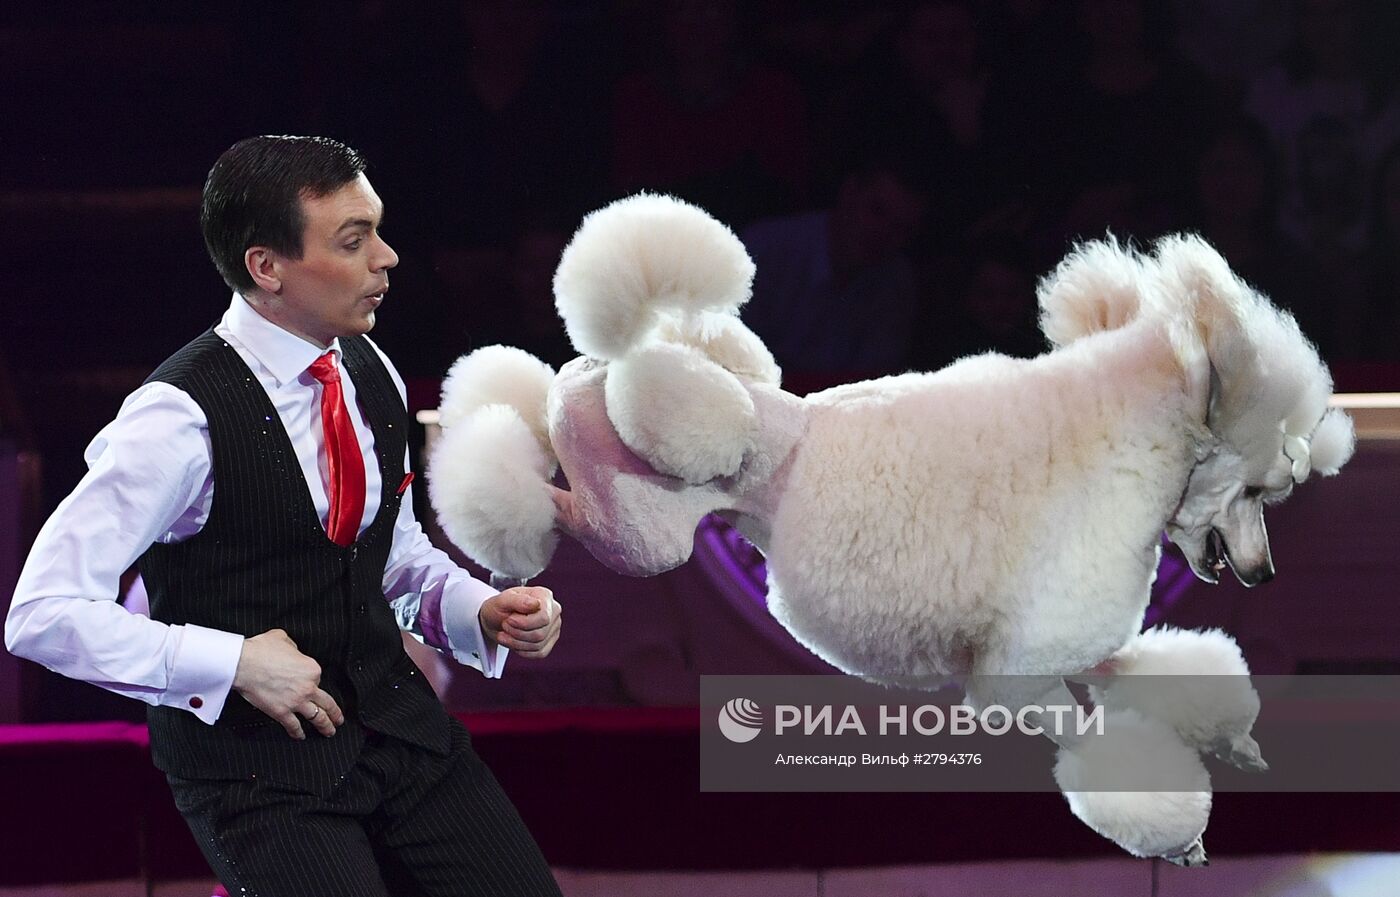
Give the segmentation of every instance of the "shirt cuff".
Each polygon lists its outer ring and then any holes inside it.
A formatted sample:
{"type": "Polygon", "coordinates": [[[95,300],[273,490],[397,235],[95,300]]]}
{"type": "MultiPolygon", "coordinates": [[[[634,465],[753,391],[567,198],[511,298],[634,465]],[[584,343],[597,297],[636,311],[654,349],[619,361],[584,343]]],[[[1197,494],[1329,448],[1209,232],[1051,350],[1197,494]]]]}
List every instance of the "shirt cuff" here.
{"type": "Polygon", "coordinates": [[[168,686],[161,700],[161,705],[178,707],[190,711],[204,723],[212,725],[220,715],[233,684],[244,642],[244,636],[191,624],[173,626],[178,639],[169,672],[168,686]]]}
{"type": "Polygon", "coordinates": [[[480,670],[485,678],[501,678],[509,649],[486,641],[480,625],[479,612],[485,601],[499,593],[488,584],[475,579],[464,577],[458,581],[450,584],[443,594],[440,607],[441,619],[450,651],[458,662],[480,670]]]}

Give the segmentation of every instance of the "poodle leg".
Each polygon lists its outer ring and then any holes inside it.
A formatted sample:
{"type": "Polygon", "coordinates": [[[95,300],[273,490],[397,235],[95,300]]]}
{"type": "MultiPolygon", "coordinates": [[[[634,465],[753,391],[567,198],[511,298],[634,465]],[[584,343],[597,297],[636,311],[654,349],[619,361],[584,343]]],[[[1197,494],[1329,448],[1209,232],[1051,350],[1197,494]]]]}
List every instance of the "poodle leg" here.
{"type": "Polygon", "coordinates": [[[1054,727],[1049,708],[1080,706],[1062,678],[1053,676],[1006,676],[981,674],[968,679],[967,702],[978,710],[996,704],[1016,713],[1027,708],[1046,708],[1038,714],[1032,709],[1025,716],[1027,722],[1034,721],[1059,748],[1054,775],[1075,816],[1095,831],[1137,857],[1160,856],[1180,865],[1205,865],[1205,853],[1201,838],[1206,827],[1212,798],[1208,775],[1196,751],[1169,726],[1131,710],[1105,711],[1103,733],[1054,727]]]}
{"type": "Polygon", "coordinates": [[[1074,816],[1136,857],[1163,857],[1178,865],[1205,865],[1204,836],[1212,801],[1209,776],[1195,749],[1184,742],[1168,725],[1128,709],[1107,714],[1103,734],[1086,736],[1077,746],[1059,751],[1054,773],[1074,816]]]}
{"type": "Polygon", "coordinates": [[[1066,708],[1073,710],[1081,706],[1066,686],[1063,678],[1055,676],[1008,676],[979,674],[969,678],[966,688],[966,703],[979,712],[986,707],[997,706],[1003,707],[1015,718],[1024,718],[1027,724],[1039,727],[1043,734],[1062,748],[1070,748],[1077,744],[1082,736],[1077,735],[1073,728],[1064,724],[1065,712],[1054,708],[1066,708]]]}
{"type": "Polygon", "coordinates": [[[1109,711],[1130,709],[1169,724],[1186,743],[1245,770],[1261,772],[1268,769],[1250,732],[1261,708],[1259,698],[1249,679],[1249,670],[1235,641],[1220,630],[1196,631],[1156,628],[1138,635],[1111,658],[1112,674],[1096,680],[1089,690],[1094,701],[1109,711]]]}

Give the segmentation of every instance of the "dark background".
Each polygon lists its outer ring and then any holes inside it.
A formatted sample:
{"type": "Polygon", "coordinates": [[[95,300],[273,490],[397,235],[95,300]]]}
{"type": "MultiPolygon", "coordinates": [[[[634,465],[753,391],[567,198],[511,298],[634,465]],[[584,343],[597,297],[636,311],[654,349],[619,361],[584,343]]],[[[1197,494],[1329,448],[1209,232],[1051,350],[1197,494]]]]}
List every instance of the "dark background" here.
{"type": "MultiPolygon", "coordinates": [[[[374,335],[408,378],[414,408],[435,404],[435,383],[455,356],[498,340],[522,346],[557,364],[570,356],[548,289],[558,254],[585,212],[641,188],[671,192],[703,205],[739,232],[761,263],[757,295],[744,314],[773,348],[795,390],[891,371],[935,368],[973,351],[1038,352],[1033,286],[1077,240],[1112,233],[1144,244],[1173,229],[1202,231],[1241,274],[1296,314],[1346,390],[1400,388],[1400,5],[1386,0],[976,0],[935,3],[597,0],[429,2],[62,0],[0,5],[0,434],[43,456],[43,490],[29,522],[34,525],[83,475],[82,448],[158,362],[218,319],[230,297],[205,255],[197,224],[198,191],[213,160],[235,140],[258,133],[330,134],[362,149],[388,213],[384,234],[403,258],[374,335]],[[828,282],[765,281],[764,271],[799,272],[829,267],[828,282]]],[[[911,794],[844,799],[837,814],[827,795],[698,795],[694,789],[697,741],[689,716],[683,726],[651,726],[631,742],[570,728],[542,739],[473,729],[501,779],[535,786],[512,790],[555,862],[583,867],[841,865],[1005,856],[1009,820],[1030,821],[1011,849],[1059,858],[1103,854],[1106,843],[1068,821],[1059,796],[981,796],[956,807],[911,794]],[[652,838],[619,839],[642,819],[652,838]],[[891,818],[936,820],[928,826],[888,826],[891,818]]],[[[1210,838],[1221,853],[1394,848],[1396,808],[1389,795],[1251,796],[1219,801],[1210,838]]],[[[56,820],[28,819],[32,833],[72,824],[71,806],[98,793],[114,814],[141,800],[124,790],[149,763],[139,754],[133,767],[60,757],[60,773],[14,765],[15,781],[73,784],[72,797],[44,792],[56,820]]],[[[31,683],[44,719],[139,718],[142,705],[43,673],[31,683]]],[[[1288,609],[1256,611],[1361,641],[1376,620],[1345,589],[1383,595],[1369,568],[1352,562],[1354,579],[1326,592],[1319,621],[1288,609]]],[[[131,862],[129,819],[89,844],[131,862]]],[[[46,877],[62,861],[20,851],[46,877]]],[[[1216,625],[1225,613],[1211,604],[1198,625],[1216,625]]],[[[530,681],[518,667],[496,690],[530,681]]],[[[153,779],[163,813],[171,815],[163,784],[153,779]]]]}
{"type": "Polygon", "coordinates": [[[433,382],[457,355],[493,341],[516,343],[558,364],[572,355],[553,313],[548,283],[559,252],[584,212],[642,187],[672,192],[703,205],[743,235],[759,262],[758,294],[745,312],[797,386],[895,370],[936,368],[969,351],[1038,352],[1033,286],[1077,238],[1113,233],[1142,242],[1177,228],[1202,231],[1246,278],[1292,310],[1348,388],[1393,388],[1400,347],[1395,267],[1400,247],[1400,95],[1396,95],[1400,6],[1362,0],[998,0],[924,3],[734,2],[257,2],[87,2],[9,5],[0,16],[0,231],[5,263],[0,367],[8,370],[0,429],[41,447],[49,507],[81,476],[80,448],[153,366],[220,316],[228,294],[205,256],[196,223],[198,191],[213,159],[236,139],[256,133],[323,133],[360,147],[387,208],[386,236],[403,258],[374,336],[414,382],[414,405],[433,404],[433,382]],[[763,277],[818,257],[809,211],[830,210],[832,281],[820,296],[763,277]]]}
{"type": "Polygon", "coordinates": [[[0,433],[40,452],[46,469],[36,515],[49,511],[85,471],[80,450],[157,363],[220,317],[229,295],[205,255],[197,224],[198,192],[211,162],[235,140],[257,133],[328,133],[362,149],[387,210],[385,233],[402,258],[374,335],[408,378],[414,408],[435,405],[437,379],[456,356],[493,341],[519,345],[558,365],[573,355],[552,308],[550,281],[560,251],[585,212],[641,188],[672,192],[702,205],[739,232],[759,264],[755,295],[744,316],[773,349],[794,390],[903,369],[933,369],[974,351],[1040,352],[1033,287],[1077,239],[1112,234],[1141,243],[1180,228],[1203,232],[1245,278],[1295,313],[1346,389],[1396,389],[1400,375],[1400,5],[1379,0],[979,0],[917,3],[682,0],[482,0],[478,2],[72,2],[7,5],[0,14],[0,252],[0,433]]]}

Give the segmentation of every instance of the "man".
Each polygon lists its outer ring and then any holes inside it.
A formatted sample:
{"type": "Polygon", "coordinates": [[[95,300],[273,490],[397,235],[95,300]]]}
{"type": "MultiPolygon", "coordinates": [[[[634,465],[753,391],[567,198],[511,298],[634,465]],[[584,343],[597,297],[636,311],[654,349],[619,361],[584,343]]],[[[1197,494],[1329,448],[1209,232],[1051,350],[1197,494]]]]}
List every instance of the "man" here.
{"type": "Polygon", "coordinates": [[[325,138],[257,137],[234,144],[215,164],[205,185],[200,219],[210,256],[235,295],[221,322],[163,363],[88,448],[89,473],[44,526],[26,562],[6,624],[5,644],[15,654],[147,703],[153,755],[213,870],[238,895],[531,895],[560,893],[535,843],[457,722],[448,716],[401,647],[400,627],[491,677],[500,677],[508,652],[543,658],[558,638],[561,612],[547,589],[518,588],[495,594],[430,545],[412,514],[404,384],[368,337],[398,257],[378,233],[384,210],[355,151],[325,138]],[[152,618],[130,614],[115,604],[119,575],[139,556],[152,618]]]}

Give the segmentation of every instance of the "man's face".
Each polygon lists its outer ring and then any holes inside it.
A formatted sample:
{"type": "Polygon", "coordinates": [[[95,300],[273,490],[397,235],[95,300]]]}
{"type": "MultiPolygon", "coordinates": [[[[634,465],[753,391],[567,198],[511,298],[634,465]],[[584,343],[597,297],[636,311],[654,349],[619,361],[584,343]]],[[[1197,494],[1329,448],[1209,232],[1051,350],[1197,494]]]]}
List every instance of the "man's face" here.
{"type": "Polygon", "coordinates": [[[363,173],[358,178],[333,193],[320,197],[301,197],[301,205],[305,220],[302,257],[294,260],[279,256],[275,263],[282,285],[271,305],[278,325],[325,348],[333,339],[369,333],[375,323],[375,312],[388,288],[388,270],[398,264],[398,254],[378,235],[384,206],[363,173]]]}

